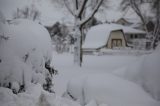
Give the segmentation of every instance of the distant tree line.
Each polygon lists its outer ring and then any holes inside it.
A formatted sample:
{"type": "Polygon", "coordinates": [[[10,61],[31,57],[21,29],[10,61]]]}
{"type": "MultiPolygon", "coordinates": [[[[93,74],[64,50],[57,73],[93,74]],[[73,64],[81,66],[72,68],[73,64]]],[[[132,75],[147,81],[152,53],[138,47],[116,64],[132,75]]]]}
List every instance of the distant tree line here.
{"type": "MultiPolygon", "coordinates": [[[[59,53],[68,52],[70,48],[71,45],[75,45],[74,44],[76,40],[74,37],[73,33],[75,29],[74,28],[73,26],[69,26],[64,23],[58,22],[57,22],[51,26],[46,26],[46,27],[49,32],[54,45],[55,45],[55,50],[59,53]]],[[[94,17],[84,26],[85,28],[84,33],[84,37],[83,41],[85,38],[85,37],[87,30],[91,27],[95,25],[101,24],[103,22],[101,22],[94,17]]]]}
{"type": "Polygon", "coordinates": [[[33,20],[34,21],[39,19],[41,15],[41,12],[36,8],[34,4],[32,4],[23,8],[17,8],[17,9],[13,14],[13,19],[17,19],[21,18],[33,20]]]}
{"type": "Polygon", "coordinates": [[[70,32],[68,26],[63,23],[57,22],[54,24],[52,25],[54,26],[48,26],[46,27],[49,32],[54,45],[55,45],[55,50],[59,53],[66,52],[64,51],[69,51],[69,47],[68,46],[73,43],[73,39],[74,41],[73,37],[70,32]]]}

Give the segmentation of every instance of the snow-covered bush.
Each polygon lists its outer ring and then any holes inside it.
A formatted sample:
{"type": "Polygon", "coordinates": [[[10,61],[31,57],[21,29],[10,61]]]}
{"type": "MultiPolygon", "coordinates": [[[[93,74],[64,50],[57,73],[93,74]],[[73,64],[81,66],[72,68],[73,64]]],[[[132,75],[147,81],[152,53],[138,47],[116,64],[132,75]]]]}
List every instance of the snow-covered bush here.
{"type": "Polygon", "coordinates": [[[50,36],[47,30],[42,26],[37,23],[35,23],[31,21],[23,19],[19,19],[11,21],[9,25],[1,23],[0,26],[0,61],[0,86],[4,86],[7,87],[12,88],[18,92],[19,90],[23,90],[28,88],[31,84],[32,83],[39,83],[45,86],[48,82],[47,83],[46,79],[51,78],[51,73],[52,75],[54,70],[47,70],[45,66],[50,66],[50,63],[52,59],[52,55],[51,42],[50,36]]]}
{"type": "Polygon", "coordinates": [[[64,98],[62,98],[57,96],[53,93],[49,93],[44,90],[43,89],[40,84],[32,84],[33,85],[29,88],[31,89],[26,90],[26,92],[20,93],[16,95],[12,93],[13,92],[9,89],[8,88],[0,87],[0,105],[3,106],[80,106],[79,104],[71,100],[64,98]]]}

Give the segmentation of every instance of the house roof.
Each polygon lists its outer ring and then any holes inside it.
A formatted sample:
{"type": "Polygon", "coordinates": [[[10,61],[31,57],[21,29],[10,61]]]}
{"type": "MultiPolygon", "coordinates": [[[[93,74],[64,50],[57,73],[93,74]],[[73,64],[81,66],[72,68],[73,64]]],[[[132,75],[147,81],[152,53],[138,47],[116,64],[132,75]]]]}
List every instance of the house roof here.
{"type": "Polygon", "coordinates": [[[110,32],[118,30],[123,30],[124,33],[130,33],[137,34],[135,33],[141,34],[145,34],[145,32],[140,30],[134,29],[130,27],[122,26],[124,25],[115,24],[111,23],[113,24],[103,24],[92,27],[87,33],[85,41],[82,47],[85,48],[89,48],[93,49],[94,48],[98,48],[104,46],[107,42],[108,39],[110,35],[110,32]]]}
{"type": "Polygon", "coordinates": [[[125,18],[121,18],[117,20],[116,23],[120,23],[118,22],[123,21],[129,24],[131,24],[133,23],[129,21],[125,18]]]}

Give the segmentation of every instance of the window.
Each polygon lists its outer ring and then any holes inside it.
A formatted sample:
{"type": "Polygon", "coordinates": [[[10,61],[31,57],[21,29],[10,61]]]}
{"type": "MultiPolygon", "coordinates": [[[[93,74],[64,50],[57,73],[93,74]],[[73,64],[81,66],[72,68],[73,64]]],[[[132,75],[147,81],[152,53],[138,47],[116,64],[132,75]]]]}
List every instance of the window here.
{"type": "Polygon", "coordinates": [[[135,35],[135,39],[138,38],[138,35],[135,35]]]}
{"type": "Polygon", "coordinates": [[[133,34],[132,35],[131,33],[130,38],[133,39],[133,34]]]}

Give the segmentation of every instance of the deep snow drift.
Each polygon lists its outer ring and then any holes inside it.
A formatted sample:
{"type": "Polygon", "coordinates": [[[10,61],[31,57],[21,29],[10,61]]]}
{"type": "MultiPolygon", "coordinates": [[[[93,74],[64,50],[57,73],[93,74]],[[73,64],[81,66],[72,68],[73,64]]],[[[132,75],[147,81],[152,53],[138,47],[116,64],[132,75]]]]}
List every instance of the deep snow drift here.
{"type": "Polygon", "coordinates": [[[91,74],[93,75],[88,75],[84,77],[84,76],[70,81],[67,88],[67,93],[72,96],[73,99],[80,102],[83,105],[88,103],[93,100],[95,100],[98,105],[102,104],[103,103],[107,104],[110,106],[152,106],[158,106],[158,104],[154,99],[149,96],[149,94],[144,91],[141,87],[134,83],[123,79],[110,74],[91,74]]]}
{"type": "Polygon", "coordinates": [[[63,94],[66,90],[67,84],[69,80],[73,79],[73,80],[78,78],[76,77],[85,76],[89,74],[104,73],[110,73],[115,70],[125,66],[131,63],[136,61],[138,57],[134,56],[130,56],[108,55],[102,56],[84,55],[83,60],[83,64],[81,68],[77,67],[74,66],[73,59],[73,55],[68,53],[60,54],[56,54],[58,53],[54,52],[53,55],[54,62],[53,60],[52,62],[58,71],[59,74],[54,77],[54,80],[55,84],[54,89],[57,95],[63,95],[63,94]]]}
{"type": "Polygon", "coordinates": [[[117,75],[134,82],[138,84],[144,88],[144,90],[150,93],[150,95],[157,100],[160,100],[160,77],[159,79],[160,75],[160,44],[157,48],[152,54],[143,56],[137,60],[137,62],[133,64],[131,64],[128,66],[123,67],[121,70],[116,70],[114,73],[117,75]]]}
{"type": "MultiPolygon", "coordinates": [[[[55,80],[55,88],[56,94],[61,95],[62,95],[65,90],[68,92],[65,92],[63,96],[64,96],[71,99],[71,98],[82,104],[89,103],[87,106],[98,105],[103,106],[111,105],[116,106],[122,104],[120,105],[135,106],[159,106],[160,104],[155,100],[146,92],[144,90],[141,86],[138,85],[133,82],[127,81],[125,77],[117,77],[114,75],[107,74],[109,73],[113,73],[117,75],[123,75],[126,71],[127,67],[134,66],[137,71],[133,71],[135,72],[139,71],[137,70],[139,66],[142,61],[138,61],[143,59],[144,56],[140,56],[126,55],[128,56],[120,55],[103,55],[99,56],[93,55],[85,55],[83,58],[83,66],[80,68],[75,67],[73,63],[73,56],[70,54],[65,53],[63,54],[58,54],[54,52],[53,56],[54,60],[53,63],[58,70],[59,68],[59,74],[55,77],[54,82],[55,80]],[[107,102],[108,99],[108,104],[107,102]]],[[[133,77],[137,78],[137,77],[133,75],[127,76],[130,77],[134,76],[133,77]]],[[[148,54],[146,57],[147,58],[148,54]]]]}

